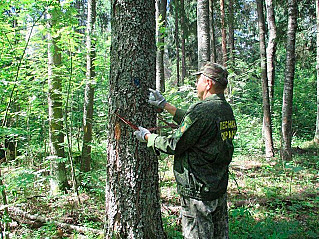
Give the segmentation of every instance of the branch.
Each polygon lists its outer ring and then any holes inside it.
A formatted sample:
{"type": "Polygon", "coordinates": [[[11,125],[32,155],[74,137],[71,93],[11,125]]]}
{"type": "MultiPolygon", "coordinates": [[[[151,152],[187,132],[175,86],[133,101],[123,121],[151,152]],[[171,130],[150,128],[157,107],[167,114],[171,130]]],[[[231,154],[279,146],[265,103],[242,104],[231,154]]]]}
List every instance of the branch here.
{"type": "Polygon", "coordinates": [[[10,95],[9,101],[6,108],[4,118],[2,123],[2,127],[6,126],[7,116],[10,106],[12,102],[13,94],[15,90],[17,83],[18,78],[20,69],[22,62],[23,59],[27,48],[29,44],[30,39],[33,31],[33,29],[35,25],[41,18],[46,10],[44,10],[36,20],[33,24],[29,35],[23,52],[19,62],[16,74],[13,88],[10,95]]]}
{"type": "Polygon", "coordinates": [[[23,219],[27,219],[25,222],[29,224],[42,226],[42,224],[47,223],[51,223],[59,227],[68,231],[72,231],[74,230],[78,232],[83,234],[88,233],[92,233],[100,235],[104,234],[102,230],[100,230],[91,228],[64,223],[52,220],[46,217],[41,216],[36,214],[37,215],[33,215],[23,211],[21,209],[14,207],[9,207],[9,213],[12,218],[17,221],[21,218],[23,219]]]}

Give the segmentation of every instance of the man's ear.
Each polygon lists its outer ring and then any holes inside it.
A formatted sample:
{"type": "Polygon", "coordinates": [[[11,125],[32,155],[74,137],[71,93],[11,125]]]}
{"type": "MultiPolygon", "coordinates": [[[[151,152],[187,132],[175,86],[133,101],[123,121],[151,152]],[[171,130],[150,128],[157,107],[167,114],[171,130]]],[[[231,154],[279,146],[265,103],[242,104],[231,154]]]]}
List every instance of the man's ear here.
{"type": "Polygon", "coordinates": [[[209,79],[208,78],[207,83],[206,89],[209,90],[212,88],[212,84],[213,84],[211,79],[209,79]]]}

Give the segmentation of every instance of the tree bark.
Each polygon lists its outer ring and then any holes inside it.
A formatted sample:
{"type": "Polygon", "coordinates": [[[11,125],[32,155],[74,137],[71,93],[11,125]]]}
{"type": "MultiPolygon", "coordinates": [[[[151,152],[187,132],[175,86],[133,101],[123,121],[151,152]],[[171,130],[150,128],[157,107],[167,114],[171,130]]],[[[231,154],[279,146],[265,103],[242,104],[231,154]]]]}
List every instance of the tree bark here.
{"type": "Polygon", "coordinates": [[[316,126],[316,130],[314,138],[314,143],[315,141],[318,145],[319,143],[319,0],[316,0],[316,12],[317,30],[317,68],[316,66],[317,74],[317,115],[316,126]]]}
{"type": "Polygon", "coordinates": [[[156,0],[156,26],[157,46],[156,67],[156,89],[162,92],[166,91],[165,90],[165,86],[164,57],[164,50],[165,34],[161,32],[161,28],[165,28],[166,26],[166,10],[167,0],[156,0]]]}
{"type": "Polygon", "coordinates": [[[268,85],[269,91],[270,105],[272,109],[272,107],[274,95],[274,90],[275,70],[275,65],[276,47],[277,43],[276,42],[277,33],[275,20],[275,16],[273,2],[272,0],[266,0],[267,19],[268,25],[269,36],[267,50],[267,69],[268,85]]]}
{"type": "Polygon", "coordinates": [[[202,0],[197,2],[197,21],[198,53],[198,69],[199,69],[207,63],[210,59],[210,37],[209,16],[209,0],[202,0]]]}
{"type": "Polygon", "coordinates": [[[184,79],[186,76],[186,60],[185,43],[185,11],[184,0],[182,0],[180,1],[181,7],[180,5],[181,17],[181,34],[182,32],[181,47],[182,55],[181,59],[182,63],[182,67],[181,84],[184,85],[184,79]]]}
{"type": "Polygon", "coordinates": [[[211,52],[210,61],[215,62],[216,62],[217,56],[216,51],[215,34],[215,28],[214,11],[214,1],[216,0],[210,0],[209,4],[210,8],[210,26],[210,37],[211,41],[210,44],[211,52]]]}
{"type": "Polygon", "coordinates": [[[159,199],[158,170],[158,162],[153,152],[146,147],[145,143],[138,142],[133,134],[133,130],[121,121],[114,113],[118,114],[135,124],[148,128],[156,124],[156,112],[147,102],[149,92],[148,88],[155,88],[156,58],[155,31],[155,1],[127,0],[120,1],[112,0],[111,4],[112,28],[111,58],[108,123],[108,154],[106,188],[106,212],[107,216],[106,233],[108,238],[165,238],[162,223],[159,199]]]}
{"type": "Polygon", "coordinates": [[[266,57],[265,23],[263,8],[263,0],[256,0],[257,6],[258,20],[259,32],[260,48],[261,70],[262,85],[263,105],[263,129],[265,144],[265,148],[266,158],[270,158],[274,157],[274,153],[272,133],[272,126],[271,119],[270,106],[268,88],[267,72],[266,57]]]}
{"type": "Polygon", "coordinates": [[[283,160],[291,160],[292,158],[291,146],[292,136],[292,117],[293,95],[293,87],[295,68],[295,43],[296,39],[297,19],[297,0],[288,0],[288,21],[286,53],[286,65],[284,87],[283,93],[282,116],[282,139],[281,152],[281,156],[283,160]]]}
{"type": "Polygon", "coordinates": [[[225,13],[224,0],[220,0],[220,4],[221,18],[221,27],[222,39],[222,43],[223,61],[223,65],[226,66],[227,64],[228,59],[227,52],[227,43],[226,36],[225,19],[225,13]]]}
{"type": "Polygon", "coordinates": [[[233,65],[233,60],[234,62],[233,56],[235,48],[234,41],[234,15],[233,0],[229,0],[229,7],[228,5],[229,13],[228,22],[229,22],[228,26],[229,32],[229,49],[231,65],[233,65]]]}
{"type": "Polygon", "coordinates": [[[63,123],[62,100],[62,83],[60,66],[62,62],[61,57],[61,50],[58,46],[59,36],[55,37],[57,29],[56,30],[57,19],[59,8],[59,3],[56,2],[54,7],[48,15],[48,18],[50,26],[50,32],[48,35],[48,100],[49,122],[49,142],[51,165],[51,193],[56,194],[60,190],[65,191],[68,186],[64,156],[64,145],[63,123]]]}
{"type": "Polygon", "coordinates": [[[180,69],[180,65],[179,46],[179,26],[178,22],[179,16],[179,10],[178,1],[180,0],[174,0],[175,14],[175,38],[176,56],[176,70],[177,86],[180,86],[180,72],[179,74],[180,69]]]}
{"type": "MultiPolygon", "coordinates": [[[[9,213],[7,205],[8,205],[7,197],[5,189],[5,186],[2,179],[1,168],[0,169],[0,189],[2,198],[2,202],[4,207],[4,213],[3,215],[4,217],[9,216],[9,213]]],[[[9,239],[9,223],[5,221],[7,220],[3,220],[1,219],[5,219],[4,218],[0,218],[4,225],[3,228],[0,222],[0,232],[1,238],[9,239]]],[[[1,161],[0,163],[1,165],[1,161]]]]}
{"type": "Polygon", "coordinates": [[[93,113],[94,89],[95,81],[94,83],[95,71],[94,63],[95,57],[95,44],[92,40],[94,30],[94,26],[96,17],[96,0],[88,0],[87,29],[87,43],[86,41],[87,47],[87,55],[86,84],[84,98],[83,121],[83,144],[82,148],[81,169],[82,172],[86,172],[90,171],[91,167],[91,151],[92,135],[93,113]]]}

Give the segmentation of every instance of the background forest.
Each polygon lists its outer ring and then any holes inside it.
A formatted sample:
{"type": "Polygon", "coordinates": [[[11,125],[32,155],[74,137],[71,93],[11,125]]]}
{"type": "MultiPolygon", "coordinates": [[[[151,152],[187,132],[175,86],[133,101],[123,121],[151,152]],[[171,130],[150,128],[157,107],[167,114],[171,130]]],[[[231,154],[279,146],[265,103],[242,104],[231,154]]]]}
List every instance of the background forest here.
{"type": "MultiPolygon", "coordinates": [[[[211,60],[227,66],[230,84],[227,90],[227,98],[233,107],[239,129],[235,139],[235,155],[230,167],[229,202],[230,238],[319,238],[318,212],[319,208],[318,186],[319,150],[319,88],[317,51],[319,44],[319,1],[303,0],[298,1],[260,0],[179,0],[144,1],[156,5],[151,12],[156,30],[156,77],[147,80],[162,91],[168,102],[185,109],[197,100],[194,92],[195,78],[191,74],[205,62],[211,60]],[[208,36],[205,45],[199,37],[205,30],[208,36]],[[273,57],[268,55],[272,45],[274,50],[273,57]],[[201,4],[205,5],[206,12],[200,9],[201,4]],[[271,23],[271,8],[274,17],[271,23]],[[295,31],[292,23],[295,17],[295,31]]],[[[109,233],[108,196],[111,190],[110,155],[113,135],[117,134],[112,102],[123,96],[114,92],[116,69],[115,65],[117,44],[124,42],[136,42],[139,36],[132,33],[131,38],[121,38],[111,29],[123,29],[124,23],[114,9],[118,1],[108,0],[0,0],[0,192],[0,238],[103,238],[103,232],[109,233]],[[111,130],[115,124],[115,133],[111,130]]],[[[158,221],[168,238],[182,238],[179,214],[179,200],[172,170],[172,157],[161,155],[158,159],[158,173],[162,221],[158,221]]],[[[140,117],[148,118],[147,113],[136,116],[124,115],[135,124],[145,123],[140,117]]],[[[130,13],[138,15],[138,1],[120,1],[123,5],[131,3],[130,13]]],[[[140,78],[131,78],[135,87],[140,84],[140,78]]],[[[171,117],[163,113],[162,118],[170,123],[171,117]]],[[[160,134],[169,134],[173,129],[163,129],[160,134]]],[[[129,113],[128,103],[121,106],[129,113]]],[[[151,124],[156,121],[153,113],[152,119],[151,124]]],[[[128,142],[127,149],[132,149],[128,142]]]]}

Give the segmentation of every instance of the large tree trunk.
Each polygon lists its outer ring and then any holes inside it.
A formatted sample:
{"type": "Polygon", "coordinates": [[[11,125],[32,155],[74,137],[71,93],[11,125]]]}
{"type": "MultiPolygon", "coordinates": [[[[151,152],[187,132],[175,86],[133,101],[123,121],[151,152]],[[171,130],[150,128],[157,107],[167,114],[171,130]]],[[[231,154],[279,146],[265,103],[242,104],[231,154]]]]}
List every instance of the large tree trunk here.
{"type": "Polygon", "coordinates": [[[94,87],[95,83],[94,81],[95,71],[94,63],[95,55],[95,44],[92,40],[94,28],[94,25],[96,17],[96,0],[88,0],[88,7],[87,30],[87,43],[86,41],[87,47],[87,61],[86,80],[87,80],[85,89],[84,98],[83,123],[83,143],[82,150],[81,167],[81,171],[86,172],[90,171],[91,157],[91,147],[92,135],[93,113],[94,87]]]}
{"type": "Polygon", "coordinates": [[[291,146],[292,136],[292,116],[293,94],[293,85],[295,69],[295,46],[297,23],[297,0],[288,0],[288,27],[287,31],[286,62],[285,78],[283,94],[282,115],[282,139],[281,152],[281,156],[283,160],[291,160],[292,158],[291,146]]]}
{"type": "Polygon", "coordinates": [[[210,13],[210,37],[211,41],[210,44],[211,52],[210,61],[215,62],[216,62],[217,57],[216,52],[215,34],[215,28],[214,11],[214,1],[216,0],[211,0],[209,1],[210,13]]]}
{"type": "Polygon", "coordinates": [[[223,65],[226,66],[228,60],[227,51],[226,31],[225,24],[225,13],[224,0],[220,0],[220,4],[221,18],[221,27],[222,39],[222,43],[223,61],[223,65]]]}
{"type": "Polygon", "coordinates": [[[197,21],[198,53],[198,70],[210,60],[210,36],[209,15],[209,0],[202,0],[197,2],[197,21]]]}
{"type": "Polygon", "coordinates": [[[267,50],[267,71],[268,83],[270,102],[270,106],[272,106],[274,94],[274,89],[275,69],[275,64],[276,44],[277,46],[276,39],[276,27],[274,9],[272,0],[266,0],[267,19],[268,25],[269,36],[267,50]]]}
{"type": "Polygon", "coordinates": [[[315,141],[318,145],[319,143],[319,0],[316,0],[316,10],[317,28],[317,68],[316,66],[317,70],[317,117],[316,126],[316,130],[314,138],[314,143],[315,141]]]}
{"type": "Polygon", "coordinates": [[[179,61],[180,63],[179,50],[179,26],[178,22],[179,16],[179,10],[178,1],[180,0],[174,0],[175,14],[175,37],[176,55],[176,70],[177,86],[180,86],[180,75],[179,70],[180,72],[180,68],[179,61]]]}
{"type": "Polygon", "coordinates": [[[110,78],[108,124],[109,135],[108,140],[108,152],[106,194],[107,234],[108,238],[149,238],[165,238],[162,223],[159,199],[158,170],[158,162],[153,152],[147,148],[145,144],[137,141],[133,134],[133,130],[121,121],[114,113],[118,114],[137,125],[141,125],[147,128],[156,125],[156,112],[147,102],[149,92],[148,88],[155,88],[156,55],[155,34],[155,0],[149,0],[145,1],[127,0],[120,1],[112,0],[112,23],[111,67],[110,78]]]}
{"type": "Polygon", "coordinates": [[[48,15],[50,26],[50,32],[48,35],[48,100],[49,122],[49,142],[51,166],[51,193],[56,194],[59,190],[65,191],[68,186],[64,156],[64,144],[63,123],[62,100],[62,82],[60,65],[61,67],[61,50],[58,46],[59,35],[58,37],[52,37],[58,35],[56,27],[59,8],[59,4],[57,2],[55,6],[48,15]]]}
{"type": "Polygon", "coordinates": [[[262,0],[257,0],[258,25],[259,27],[260,50],[261,68],[262,87],[263,103],[263,130],[265,142],[265,148],[266,158],[274,157],[274,153],[272,133],[271,115],[270,110],[270,106],[268,89],[267,72],[266,57],[265,34],[265,22],[263,8],[263,4],[262,0]]]}
{"type": "Polygon", "coordinates": [[[186,75],[186,61],[185,42],[185,11],[184,0],[182,0],[180,1],[181,5],[180,7],[181,13],[181,31],[182,35],[181,44],[182,58],[181,56],[182,64],[182,71],[181,80],[181,84],[184,85],[184,79],[186,75]]]}
{"type": "Polygon", "coordinates": [[[165,41],[164,36],[166,35],[161,32],[161,28],[165,28],[166,26],[166,10],[167,0],[156,0],[156,26],[157,46],[156,67],[156,89],[162,92],[166,91],[165,90],[165,84],[164,63],[164,42],[165,41]]]}

